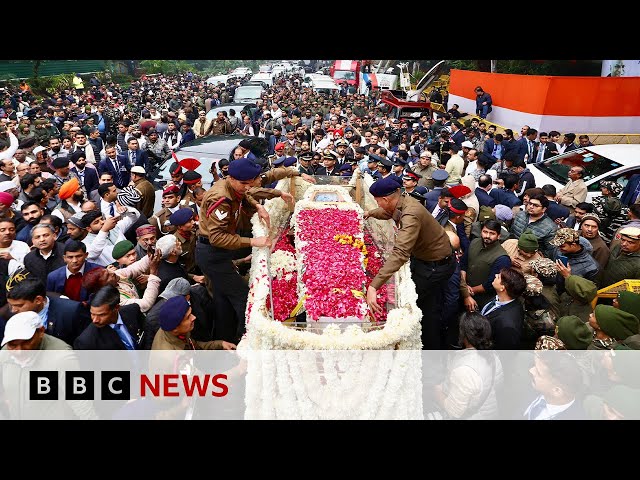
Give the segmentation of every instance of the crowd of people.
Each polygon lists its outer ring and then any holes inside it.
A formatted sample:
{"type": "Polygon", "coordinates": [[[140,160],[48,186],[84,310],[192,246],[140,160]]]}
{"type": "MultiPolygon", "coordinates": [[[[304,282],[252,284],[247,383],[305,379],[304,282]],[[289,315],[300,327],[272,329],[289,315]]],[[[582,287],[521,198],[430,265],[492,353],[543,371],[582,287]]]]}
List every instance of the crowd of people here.
{"type": "MultiPolygon", "coordinates": [[[[270,221],[262,202],[276,196],[292,202],[292,195],[273,189],[279,179],[296,176],[315,183],[315,176],[351,176],[357,170],[376,179],[370,190],[381,208],[367,212],[366,217],[402,220],[394,249],[366,296],[372,309],[376,308],[375,292],[397,269],[409,259],[422,313],[422,341],[425,349],[636,349],[639,344],[640,295],[623,291],[612,304],[591,305],[599,289],[623,280],[640,278],[640,188],[630,191],[616,182],[599,182],[603,194],[588,202],[584,166],[571,166],[568,183],[558,191],[553,185],[538,185],[527,166],[578,147],[573,133],[541,132],[524,125],[518,140],[510,128],[500,135],[480,117],[463,120],[455,112],[410,119],[392,117],[375,91],[366,96],[342,90],[334,98],[312,92],[298,75],[280,76],[255,104],[207,118],[207,110],[231,101],[238,83],[208,85],[200,75],[189,74],[144,77],[125,87],[92,79],[44,98],[34,95],[26,83],[7,88],[0,110],[0,331],[3,349],[235,349],[244,332],[248,289],[246,278],[252,247],[271,246],[269,237],[251,238],[250,217],[256,212],[264,222],[270,221]],[[174,158],[173,152],[197,137],[243,135],[227,157],[212,163],[213,185],[204,185],[195,165],[174,158]],[[154,211],[156,189],[148,177],[164,162],[169,162],[170,181],[162,190],[162,209],[154,211]]],[[[579,137],[581,147],[590,144],[588,136],[579,137]]]]}

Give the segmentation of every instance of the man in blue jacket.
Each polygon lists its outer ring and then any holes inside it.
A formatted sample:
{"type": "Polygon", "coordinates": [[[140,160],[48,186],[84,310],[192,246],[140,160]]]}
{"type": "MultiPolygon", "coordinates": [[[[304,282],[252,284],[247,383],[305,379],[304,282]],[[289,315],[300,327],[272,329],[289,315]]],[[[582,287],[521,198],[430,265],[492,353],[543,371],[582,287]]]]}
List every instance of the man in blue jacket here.
{"type": "MultiPolygon", "coordinates": [[[[44,283],[39,279],[30,275],[10,289],[7,295],[7,300],[11,307],[11,315],[32,310],[39,315],[45,328],[45,333],[58,338],[71,345],[80,334],[91,322],[89,311],[81,303],[52,295],[47,295],[44,283]]],[[[5,324],[11,317],[0,319],[0,337],[4,332],[5,324]]]]}
{"type": "Polygon", "coordinates": [[[103,266],[86,261],[87,256],[86,245],[82,242],[74,241],[70,241],[65,245],[64,252],[64,258],[66,265],[55,270],[50,273],[47,278],[47,291],[57,292],[63,294],[69,298],[69,299],[82,302],[88,300],[89,294],[82,286],[82,281],[85,274],[89,271],[95,268],[105,268],[103,266]]]}
{"type": "Polygon", "coordinates": [[[486,118],[488,114],[492,111],[492,100],[491,95],[485,92],[481,86],[477,86],[474,90],[476,94],[476,114],[480,116],[480,118],[486,118]]]}

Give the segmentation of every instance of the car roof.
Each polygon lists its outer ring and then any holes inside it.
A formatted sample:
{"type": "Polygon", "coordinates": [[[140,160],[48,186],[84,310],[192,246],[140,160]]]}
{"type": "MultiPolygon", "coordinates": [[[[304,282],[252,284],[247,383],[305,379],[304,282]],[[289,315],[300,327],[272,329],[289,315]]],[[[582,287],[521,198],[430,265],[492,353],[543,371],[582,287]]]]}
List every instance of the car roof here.
{"type": "Polygon", "coordinates": [[[217,136],[213,136],[201,137],[180,148],[175,154],[180,158],[186,158],[198,153],[211,155],[212,154],[222,154],[224,158],[227,158],[232,148],[237,145],[240,141],[246,137],[242,135],[221,135],[217,136]]]}
{"type": "Polygon", "coordinates": [[[213,107],[207,112],[206,117],[208,120],[216,117],[218,111],[226,111],[228,115],[230,109],[234,109],[237,115],[239,116],[241,111],[249,104],[243,103],[229,103],[227,104],[222,104],[218,106],[213,107]]]}
{"type": "Polygon", "coordinates": [[[598,145],[586,147],[586,149],[600,155],[610,159],[625,166],[636,165],[640,156],[640,144],[607,144],[603,145],[598,145]]]}

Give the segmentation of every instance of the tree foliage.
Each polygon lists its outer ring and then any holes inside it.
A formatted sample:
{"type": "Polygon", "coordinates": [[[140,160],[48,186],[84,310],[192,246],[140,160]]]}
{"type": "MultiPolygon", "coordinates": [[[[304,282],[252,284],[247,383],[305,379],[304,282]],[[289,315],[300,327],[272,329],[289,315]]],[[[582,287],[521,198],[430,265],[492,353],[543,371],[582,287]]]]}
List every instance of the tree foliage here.
{"type": "MultiPolygon", "coordinates": [[[[601,60],[497,60],[497,73],[532,75],[569,76],[599,76],[601,68],[601,60]]],[[[490,60],[448,60],[447,63],[450,68],[454,69],[483,71],[490,72],[490,60]]]]}

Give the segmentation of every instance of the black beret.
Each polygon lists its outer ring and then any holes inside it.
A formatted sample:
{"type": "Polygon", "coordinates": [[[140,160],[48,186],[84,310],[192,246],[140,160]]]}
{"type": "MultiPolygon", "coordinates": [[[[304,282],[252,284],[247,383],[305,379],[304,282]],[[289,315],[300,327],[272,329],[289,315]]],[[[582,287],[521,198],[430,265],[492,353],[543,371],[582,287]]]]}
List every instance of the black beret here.
{"type": "Polygon", "coordinates": [[[69,166],[69,157],[65,156],[60,156],[62,157],[58,157],[53,160],[52,165],[55,169],[64,168],[69,166]]]}

